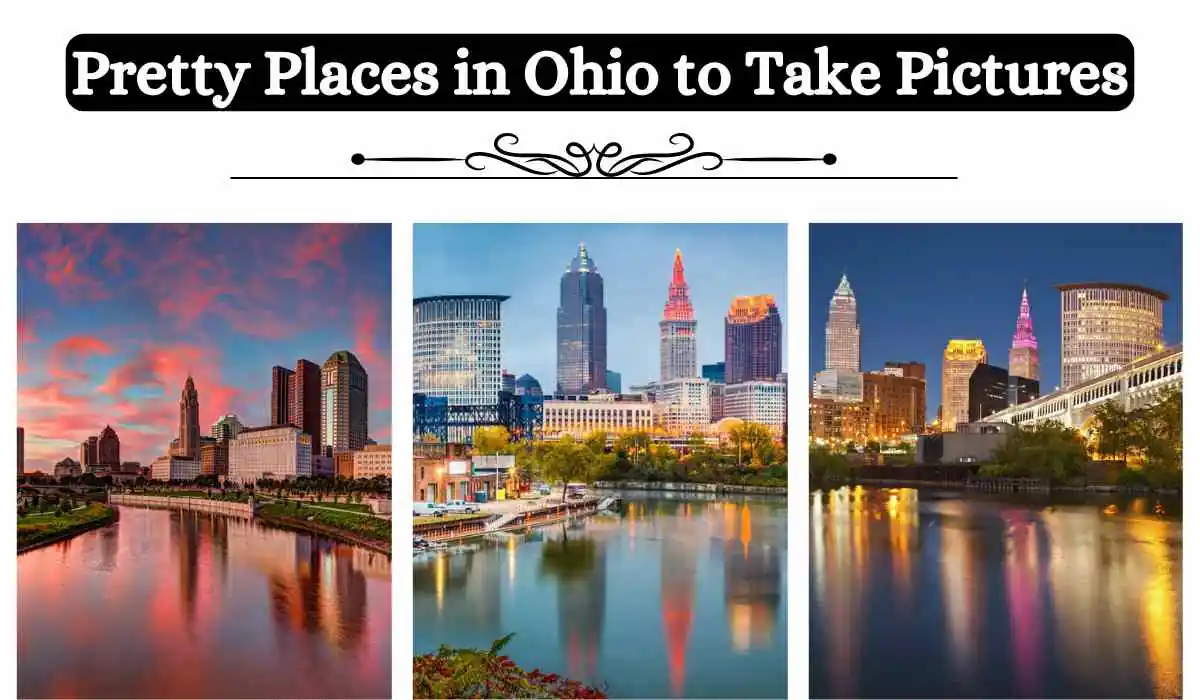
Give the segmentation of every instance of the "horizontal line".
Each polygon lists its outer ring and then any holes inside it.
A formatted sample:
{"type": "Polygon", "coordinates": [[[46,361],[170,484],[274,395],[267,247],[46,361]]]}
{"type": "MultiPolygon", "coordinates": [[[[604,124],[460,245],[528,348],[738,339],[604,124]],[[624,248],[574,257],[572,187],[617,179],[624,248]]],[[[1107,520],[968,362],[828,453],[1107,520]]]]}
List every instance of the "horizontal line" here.
{"type": "Polygon", "coordinates": [[[957,180],[958,176],[661,176],[615,177],[592,176],[582,177],[552,176],[357,176],[231,176],[230,180],[538,180],[542,181],[551,180],[587,180],[591,181],[606,180],[637,181],[664,180],[957,180]]]}

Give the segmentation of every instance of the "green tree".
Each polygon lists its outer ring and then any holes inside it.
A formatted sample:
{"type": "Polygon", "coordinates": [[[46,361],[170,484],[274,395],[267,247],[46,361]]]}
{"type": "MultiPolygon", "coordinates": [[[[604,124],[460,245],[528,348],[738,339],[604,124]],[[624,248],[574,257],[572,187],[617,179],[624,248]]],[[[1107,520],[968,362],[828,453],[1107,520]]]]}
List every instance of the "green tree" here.
{"type": "Polygon", "coordinates": [[[1075,430],[1049,420],[1031,427],[1016,429],[993,454],[999,472],[1007,476],[1036,478],[1059,484],[1084,474],[1088,460],[1086,444],[1082,436],[1075,430]]]}
{"type": "Polygon", "coordinates": [[[810,488],[820,488],[843,483],[850,477],[850,468],[849,461],[844,453],[835,452],[824,446],[812,446],[809,452],[809,472],[810,488]]]}
{"type": "Polygon", "coordinates": [[[1127,462],[1130,449],[1134,446],[1134,427],[1131,415],[1113,401],[1109,401],[1095,408],[1093,415],[1094,424],[1093,433],[1093,450],[1099,457],[1117,458],[1127,462]]]}
{"type": "Polygon", "coordinates": [[[484,426],[475,429],[472,436],[474,453],[480,455],[509,453],[510,448],[510,435],[503,427],[495,426],[484,426]]]}

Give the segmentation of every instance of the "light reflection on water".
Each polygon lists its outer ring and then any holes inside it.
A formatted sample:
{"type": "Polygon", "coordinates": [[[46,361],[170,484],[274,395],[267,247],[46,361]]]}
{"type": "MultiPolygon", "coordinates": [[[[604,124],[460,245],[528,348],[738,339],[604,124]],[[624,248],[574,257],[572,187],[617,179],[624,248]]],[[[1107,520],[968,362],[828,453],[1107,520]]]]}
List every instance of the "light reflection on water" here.
{"type": "Polygon", "coordinates": [[[391,697],[391,571],[388,557],[316,536],[273,529],[247,520],[200,513],[120,507],[118,523],[18,556],[18,695],[22,697],[155,698],[266,698],[391,697]]]}
{"type": "Polygon", "coordinates": [[[1179,503],[1143,498],[1101,502],[1085,499],[998,497],[856,487],[812,494],[810,541],[810,682],[813,697],[1178,697],[1182,690],[1182,532],[1179,503]]]}
{"type": "Polygon", "coordinates": [[[786,501],[779,499],[656,498],[627,494],[623,513],[534,529],[517,535],[494,535],[454,552],[419,556],[414,562],[414,642],[417,652],[433,651],[440,645],[482,647],[511,632],[516,634],[507,650],[521,666],[557,673],[595,685],[606,684],[610,697],[784,697],[786,693],[786,501]]]}

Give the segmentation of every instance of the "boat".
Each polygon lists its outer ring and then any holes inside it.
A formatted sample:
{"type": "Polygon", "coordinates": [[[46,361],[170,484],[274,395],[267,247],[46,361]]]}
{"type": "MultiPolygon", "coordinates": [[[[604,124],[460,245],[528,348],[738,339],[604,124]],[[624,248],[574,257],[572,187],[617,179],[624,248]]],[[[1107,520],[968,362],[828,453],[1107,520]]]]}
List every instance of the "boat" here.
{"type": "Polygon", "coordinates": [[[618,513],[622,505],[622,500],[618,497],[606,497],[599,503],[598,510],[610,510],[618,513]]]}

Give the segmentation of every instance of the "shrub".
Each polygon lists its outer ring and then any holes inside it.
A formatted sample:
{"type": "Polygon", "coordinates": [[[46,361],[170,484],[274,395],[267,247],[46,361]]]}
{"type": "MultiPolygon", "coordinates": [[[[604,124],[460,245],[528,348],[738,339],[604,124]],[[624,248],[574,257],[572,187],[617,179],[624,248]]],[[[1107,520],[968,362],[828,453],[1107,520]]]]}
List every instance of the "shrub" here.
{"type": "Polygon", "coordinates": [[[456,649],[443,645],[436,653],[413,657],[413,696],[419,698],[602,698],[607,697],[602,691],[552,673],[546,674],[538,670],[524,671],[510,657],[498,654],[512,638],[511,634],[494,642],[489,650],[456,649]]]}

